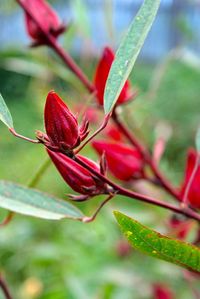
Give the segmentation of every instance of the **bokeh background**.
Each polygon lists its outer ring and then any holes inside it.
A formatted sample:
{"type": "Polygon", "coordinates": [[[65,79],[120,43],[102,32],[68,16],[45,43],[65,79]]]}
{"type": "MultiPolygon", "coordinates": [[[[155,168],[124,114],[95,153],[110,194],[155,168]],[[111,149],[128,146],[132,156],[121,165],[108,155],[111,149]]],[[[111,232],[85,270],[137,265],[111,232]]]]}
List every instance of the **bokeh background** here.
{"type": "MultiPolygon", "coordinates": [[[[171,214],[158,208],[148,206],[126,198],[118,197],[104,208],[94,223],[84,224],[67,220],[58,222],[44,221],[28,217],[17,215],[8,226],[0,230],[0,268],[9,284],[15,299],[78,299],[94,298],[99,299],[154,299],[152,285],[156,282],[164,282],[173,290],[175,299],[195,298],[180,268],[143,255],[129,248],[122,236],[112,214],[113,209],[126,213],[145,224],[162,232],[169,233],[167,223],[171,214]]],[[[200,119],[199,81],[200,77],[200,1],[173,0],[163,1],[156,20],[137,63],[131,75],[132,84],[140,90],[137,100],[123,108],[122,115],[130,127],[151,148],[159,132],[170,137],[161,164],[162,169],[177,188],[182,180],[186,154],[188,147],[194,146],[194,138],[200,119]]],[[[44,47],[32,49],[27,46],[31,43],[25,32],[23,14],[14,0],[0,1],[0,90],[11,111],[17,131],[27,136],[34,137],[34,130],[43,130],[43,109],[47,92],[53,88],[63,97],[71,108],[77,111],[83,103],[83,108],[89,96],[79,82],[65,67],[52,51],[44,47]]],[[[60,40],[64,48],[70,52],[92,81],[98,58],[104,46],[109,45],[115,49],[142,1],[138,0],[62,0],[50,2],[68,25],[68,30],[60,40]]],[[[33,174],[47,157],[43,148],[16,139],[10,135],[4,126],[0,124],[0,178],[27,185],[33,174]]],[[[50,166],[36,188],[66,199],[66,194],[71,192],[54,168],[50,166]]],[[[102,198],[96,198],[88,202],[77,205],[89,216],[102,198]]],[[[171,200],[167,194],[145,184],[144,190],[164,200],[171,200]]],[[[84,151],[87,157],[98,159],[89,145],[84,151]]],[[[195,280],[191,283],[195,289],[199,288],[199,282],[195,280]]],[[[4,210],[0,210],[1,220],[6,214],[4,210]]]]}

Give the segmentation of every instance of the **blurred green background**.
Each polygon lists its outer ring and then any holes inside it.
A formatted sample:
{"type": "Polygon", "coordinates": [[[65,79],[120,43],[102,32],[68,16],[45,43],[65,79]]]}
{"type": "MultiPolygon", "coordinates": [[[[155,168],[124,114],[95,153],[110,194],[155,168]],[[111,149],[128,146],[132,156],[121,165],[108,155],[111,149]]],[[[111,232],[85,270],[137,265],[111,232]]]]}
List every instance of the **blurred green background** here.
{"type": "MultiPolygon", "coordinates": [[[[17,215],[8,226],[0,229],[0,270],[4,275],[15,299],[78,299],[94,298],[99,299],[153,299],[152,284],[156,282],[164,282],[175,292],[175,298],[186,299],[195,297],[183,275],[183,270],[173,265],[145,256],[129,248],[122,236],[112,214],[112,210],[119,210],[164,233],[168,233],[167,220],[171,214],[158,208],[142,204],[127,198],[118,197],[105,207],[93,223],[85,224],[68,220],[53,222],[17,215]]],[[[194,146],[194,138],[200,119],[199,99],[200,89],[199,85],[200,69],[196,64],[180,55],[179,49],[175,49],[161,61],[154,63],[138,62],[131,76],[132,84],[140,89],[138,99],[122,109],[122,116],[130,127],[150,148],[154,144],[158,131],[170,132],[170,138],[160,166],[173,183],[178,186],[183,178],[186,152],[189,146],[194,146]]],[[[75,77],[64,67],[59,59],[47,48],[29,49],[22,45],[22,47],[5,49],[0,52],[0,90],[10,109],[17,132],[33,138],[35,130],[43,130],[43,108],[48,91],[55,88],[75,113],[79,102],[85,103],[89,96],[75,77]]],[[[26,185],[47,156],[41,145],[34,145],[13,137],[4,126],[0,124],[0,178],[26,185]]],[[[67,193],[72,193],[51,164],[36,188],[65,199],[67,193]]],[[[81,53],[81,57],[76,58],[78,63],[92,80],[97,60],[81,53]]],[[[77,204],[88,216],[93,212],[102,198],[96,198],[84,203],[77,204]]],[[[65,35],[63,45],[70,51],[70,42],[76,33],[76,27],[72,27],[65,35]]],[[[145,186],[149,192],[164,200],[170,200],[168,195],[149,186],[145,186]]],[[[84,152],[88,157],[97,158],[89,145],[84,152]]],[[[193,282],[194,288],[198,288],[198,280],[193,282]]],[[[1,210],[1,220],[7,214],[1,210]]]]}

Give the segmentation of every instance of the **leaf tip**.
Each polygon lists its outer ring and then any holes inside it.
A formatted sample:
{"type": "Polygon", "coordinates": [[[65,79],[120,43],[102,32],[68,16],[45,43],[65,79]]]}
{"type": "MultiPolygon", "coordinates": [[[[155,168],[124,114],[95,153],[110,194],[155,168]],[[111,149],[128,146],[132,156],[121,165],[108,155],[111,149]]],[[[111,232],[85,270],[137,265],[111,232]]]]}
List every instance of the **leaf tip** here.
{"type": "Polygon", "coordinates": [[[125,218],[126,217],[128,217],[122,213],[118,211],[114,211],[113,213],[119,225],[121,225],[123,221],[125,218]]]}

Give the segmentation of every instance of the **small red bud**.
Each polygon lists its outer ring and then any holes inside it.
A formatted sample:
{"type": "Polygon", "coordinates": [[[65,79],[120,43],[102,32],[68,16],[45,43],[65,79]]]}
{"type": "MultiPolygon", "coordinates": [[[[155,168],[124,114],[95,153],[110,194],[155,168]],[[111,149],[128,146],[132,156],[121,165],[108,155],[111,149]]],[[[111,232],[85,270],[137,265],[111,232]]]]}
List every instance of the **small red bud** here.
{"type": "Polygon", "coordinates": [[[87,136],[88,132],[88,122],[85,120],[82,125],[78,128],[78,123],[76,118],[71,112],[67,106],[57,94],[53,91],[50,91],[47,97],[45,106],[44,117],[46,132],[49,138],[50,146],[46,145],[47,147],[52,148],[56,147],[61,151],[70,151],[74,148],[79,145],[82,140],[87,136]]]}
{"type": "Polygon", "coordinates": [[[170,219],[169,223],[169,227],[171,231],[172,234],[176,237],[181,240],[183,240],[187,237],[193,226],[193,222],[190,220],[184,220],[180,219],[175,215],[170,219]]]}
{"type": "Polygon", "coordinates": [[[130,255],[132,252],[132,248],[130,244],[129,245],[128,241],[122,239],[118,241],[116,245],[116,251],[118,256],[122,258],[124,258],[130,256],[130,255]]]}
{"type": "Polygon", "coordinates": [[[153,285],[154,299],[173,299],[175,298],[173,293],[172,292],[170,288],[163,284],[158,284],[160,283],[153,285]]]}
{"type": "Polygon", "coordinates": [[[122,143],[115,143],[103,141],[98,140],[100,141],[93,141],[92,144],[93,148],[97,151],[99,155],[105,154],[105,157],[107,161],[108,167],[108,168],[116,178],[117,178],[124,181],[128,181],[128,180],[141,177],[143,172],[144,162],[142,157],[138,150],[131,147],[122,143]]]}
{"type": "MultiPolygon", "coordinates": [[[[188,194],[188,201],[192,207],[200,209],[200,165],[199,165],[196,173],[190,187],[188,194]]],[[[187,154],[187,160],[186,165],[184,182],[183,182],[181,190],[181,196],[184,197],[184,194],[191,176],[195,165],[198,153],[193,149],[189,149],[188,153],[187,154]]]]}
{"type": "MultiPolygon", "coordinates": [[[[106,83],[110,69],[115,57],[114,53],[111,48],[107,47],[105,47],[105,48],[96,69],[96,71],[94,79],[94,84],[96,88],[98,104],[102,106],[103,105],[104,91],[106,83]]],[[[132,98],[135,97],[136,93],[132,93],[130,89],[130,84],[127,80],[119,96],[117,103],[117,105],[122,104],[128,101],[132,98]]]]}
{"type": "MultiPolygon", "coordinates": [[[[75,191],[82,194],[91,196],[99,194],[104,193],[105,189],[105,184],[100,181],[96,178],[89,171],[79,164],[72,159],[61,153],[55,152],[47,149],[48,154],[59,172],[67,184],[75,191]]],[[[76,156],[92,168],[98,172],[100,172],[99,166],[94,162],[82,156],[78,155],[76,156]]]]}
{"type": "Polygon", "coordinates": [[[37,23],[33,20],[31,16],[26,12],[25,13],[25,17],[26,29],[29,35],[34,41],[35,45],[47,44],[48,43],[45,36],[44,32],[39,28],[38,24],[42,27],[46,34],[50,34],[52,37],[56,38],[62,33],[65,31],[65,27],[54,10],[52,8],[45,0],[20,0],[20,2],[27,6],[27,7],[31,13],[31,14],[37,22],[37,23]]]}

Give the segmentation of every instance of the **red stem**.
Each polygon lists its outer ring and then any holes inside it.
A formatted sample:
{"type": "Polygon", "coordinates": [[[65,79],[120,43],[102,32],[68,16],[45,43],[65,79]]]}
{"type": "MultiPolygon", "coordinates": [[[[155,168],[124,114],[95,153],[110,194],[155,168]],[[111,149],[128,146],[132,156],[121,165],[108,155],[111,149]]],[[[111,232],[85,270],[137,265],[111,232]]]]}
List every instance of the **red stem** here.
{"type": "Polygon", "coordinates": [[[41,142],[39,140],[31,139],[22,135],[18,134],[14,129],[15,128],[9,128],[9,130],[14,136],[27,141],[33,143],[37,143],[37,144],[41,142]]]}
{"type": "Polygon", "coordinates": [[[12,298],[7,285],[3,278],[2,277],[1,275],[0,277],[0,288],[1,288],[6,299],[12,299],[12,298]]]}
{"type": "Polygon", "coordinates": [[[45,36],[46,39],[49,46],[54,49],[67,66],[79,79],[88,90],[88,91],[92,93],[96,90],[95,89],[93,85],[72,58],[57,42],[55,38],[45,29],[41,23],[36,20],[32,14],[31,9],[30,11],[29,7],[27,3],[20,0],[16,0],[18,3],[24,10],[34,21],[38,27],[45,36]]]}
{"type": "Polygon", "coordinates": [[[1,227],[5,226],[10,223],[13,218],[15,214],[14,212],[9,212],[5,219],[0,223],[0,227],[1,227]]]}
{"type": "Polygon", "coordinates": [[[129,141],[133,146],[137,148],[144,158],[152,170],[155,176],[159,181],[162,186],[166,191],[179,201],[181,200],[179,193],[176,190],[171,184],[163,175],[158,168],[156,164],[153,160],[150,153],[147,149],[147,148],[142,145],[134,135],[129,132],[129,131],[119,119],[116,112],[114,112],[112,116],[113,119],[119,129],[123,134],[129,141]]]}
{"type": "Polygon", "coordinates": [[[184,210],[180,208],[166,202],[161,201],[148,196],[144,195],[128,190],[109,180],[108,178],[101,174],[96,171],[88,165],[83,162],[82,160],[75,156],[74,159],[76,162],[82,166],[87,169],[93,174],[104,182],[111,186],[117,194],[132,198],[147,203],[167,209],[177,213],[180,214],[184,215],[188,217],[196,220],[200,222],[200,214],[197,213],[189,208],[188,208],[184,210]]]}
{"type": "Polygon", "coordinates": [[[64,62],[69,68],[79,79],[88,90],[91,94],[92,93],[95,91],[95,87],[93,85],[82,71],[71,57],[56,41],[55,39],[52,39],[51,46],[57,53],[60,56],[64,62]]]}
{"type": "MultiPolygon", "coordinates": [[[[34,17],[29,9],[28,5],[27,5],[20,0],[16,0],[20,5],[35,22],[45,36],[49,45],[50,45],[74,74],[75,74],[88,90],[89,92],[93,93],[96,89],[83,72],[67,52],[57,43],[55,38],[48,32],[43,27],[34,17]]],[[[178,213],[200,221],[200,215],[188,208],[184,210],[167,203],[130,191],[127,190],[110,181],[110,180],[95,171],[76,157],[74,158],[78,163],[86,168],[91,172],[114,188],[119,194],[140,200],[149,203],[171,210],[178,213]]],[[[151,168],[156,177],[160,182],[165,189],[167,191],[174,197],[179,200],[180,200],[178,192],[174,189],[171,185],[161,173],[153,161],[149,152],[145,147],[141,145],[139,141],[135,138],[119,120],[115,112],[113,118],[118,127],[121,131],[134,146],[138,148],[145,158],[147,162],[151,168]]]]}
{"type": "Polygon", "coordinates": [[[75,152],[75,154],[79,153],[85,146],[87,144],[98,134],[106,127],[111,116],[111,114],[106,114],[100,127],[85,141],[75,152]]]}
{"type": "Polygon", "coordinates": [[[88,223],[94,221],[102,208],[103,208],[105,204],[109,202],[115,195],[116,194],[111,194],[103,201],[102,201],[100,205],[95,212],[91,217],[88,217],[86,216],[81,219],[83,221],[81,222],[88,223]]]}

